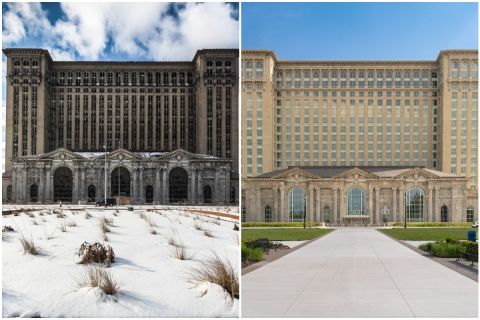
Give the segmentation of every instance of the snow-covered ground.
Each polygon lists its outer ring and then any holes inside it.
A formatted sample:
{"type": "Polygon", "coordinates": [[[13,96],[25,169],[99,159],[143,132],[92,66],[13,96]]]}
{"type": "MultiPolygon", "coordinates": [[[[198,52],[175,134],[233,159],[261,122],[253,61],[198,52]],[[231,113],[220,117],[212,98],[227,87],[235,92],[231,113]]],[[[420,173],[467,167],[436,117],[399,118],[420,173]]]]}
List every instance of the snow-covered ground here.
{"type": "MultiPolygon", "coordinates": [[[[2,224],[12,226],[16,232],[4,232],[5,237],[2,242],[3,266],[2,275],[3,317],[33,316],[46,317],[239,317],[239,303],[218,285],[210,283],[191,283],[191,272],[215,254],[229,261],[239,272],[239,232],[232,229],[237,220],[222,217],[218,219],[186,211],[187,207],[160,206],[136,207],[134,211],[114,208],[108,209],[80,206],[63,206],[60,210],[57,206],[35,206],[39,210],[26,213],[3,215],[2,224]],[[99,289],[79,288],[77,283],[84,273],[85,266],[76,263],[78,259],[77,252],[84,240],[90,243],[99,242],[112,246],[116,257],[111,267],[106,269],[121,286],[117,299],[102,294],[99,289]],[[175,247],[167,243],[172,237],[183,243],[191,260],[179,260],[174,257],[175,247]],[[19,239],[23,236],[28,239],[32,239],[40,249],[40,255],[24,254],[19,239]],[[108,241],[104,241],[99,225],[102,217],[113,218],[112,232],[107,233],[108,241]],[[199,225],[213,234],[213,238],[205,236],[204,231],[196,230],[195,225],[199,225]],[[142,211],[157,226],[151,227],[141,216],[142,211]],[[60,218],[51,213],[54,208],[63,212],[66,218],[60,218]],[[61,225],[67,225],[65,233],[61,229],[61,225]],[[92,217],[86,219],[87,211],[92,217]],[[156,235],[151,233],[154,228],[156,235]],[[34,218],[27,216],[33,214],[34,218]]],[[[235,213],[234,207],[210,207],[208,210],[235,213]]],[[[4,206],[3,211],[21,207],[28,208],[32,206],[4,206]]],[[[203,211],[207,207],[197,207],[203,211]]]]}

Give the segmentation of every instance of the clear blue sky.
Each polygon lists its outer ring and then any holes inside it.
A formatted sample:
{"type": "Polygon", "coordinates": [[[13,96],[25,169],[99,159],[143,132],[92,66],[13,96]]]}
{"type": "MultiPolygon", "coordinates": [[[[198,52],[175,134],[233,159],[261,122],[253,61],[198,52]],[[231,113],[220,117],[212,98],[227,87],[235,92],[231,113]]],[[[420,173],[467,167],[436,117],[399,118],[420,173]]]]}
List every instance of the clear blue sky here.
{"type": "Polygon", "coordinates": [[[478,26],[477,3],[242,3],[242,49],[272,49],[280,59],[314,59],[337,60],[341,59],[352,60],[377,59],[381,60],[402,59],[434,60],[441,49],[465,49],[478,48],[478,26]]]}

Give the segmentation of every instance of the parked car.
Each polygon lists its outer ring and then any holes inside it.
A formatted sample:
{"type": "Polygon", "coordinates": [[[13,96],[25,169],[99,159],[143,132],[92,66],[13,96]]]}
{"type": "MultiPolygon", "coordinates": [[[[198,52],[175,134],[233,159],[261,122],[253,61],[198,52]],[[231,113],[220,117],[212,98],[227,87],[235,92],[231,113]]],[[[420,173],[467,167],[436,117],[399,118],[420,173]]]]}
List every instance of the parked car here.
{"type": "Polygon", "coordinates": [[[479,226],[479,221],[477,221],[472,224],[472,228],[478,228],[479,226]]]}
{"type": "MultiPolygon", "coordinates": [[[[116,205],[116,199],[114,198],[107,198],[106,205],[107,206],[112,206],[116,205]]],[[[105,205],[105,200],[103,199],[101,200],[96,202],[96,206],[100,206],[105,205]]]]}

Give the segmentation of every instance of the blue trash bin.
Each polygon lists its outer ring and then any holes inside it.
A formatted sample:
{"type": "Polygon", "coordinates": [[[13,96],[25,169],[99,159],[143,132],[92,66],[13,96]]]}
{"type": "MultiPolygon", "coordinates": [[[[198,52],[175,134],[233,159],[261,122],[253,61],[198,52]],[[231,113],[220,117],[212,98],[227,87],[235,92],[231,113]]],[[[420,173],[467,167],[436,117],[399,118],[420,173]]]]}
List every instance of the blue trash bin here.
{"type": "Polygon", "coordinates": [[[468,231],[468,237],[467,235],[468,241],[476,242],[476,231],[468,231]]]}

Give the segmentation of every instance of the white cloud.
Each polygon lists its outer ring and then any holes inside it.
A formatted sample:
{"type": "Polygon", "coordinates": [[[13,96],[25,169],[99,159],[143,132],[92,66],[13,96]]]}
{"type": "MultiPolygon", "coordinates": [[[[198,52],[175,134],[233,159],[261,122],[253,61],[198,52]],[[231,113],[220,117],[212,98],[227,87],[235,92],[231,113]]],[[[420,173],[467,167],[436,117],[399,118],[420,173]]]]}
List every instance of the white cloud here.
{"type": "Polygon", "coordinates": [[[238,33],[239,23],[231,17],[233,10],[230,5],[222,3],[188,3],[178,10],[178,20],[167,14],[169,3],[138,3],[133,5],[129,3],[73,3],[69,2],[60,4],[65,15],[52,26],[39,3],[16,3],[8,4],[9,9],[4,16],[4,28],[3,32],[4,46],[13,46],[31,38],[41,39],[43,47],[47,48],[55,60],[71,60],[75,58],[93,60],[108,57],[110,45],[112,52],[133,59],[190,60],[197,49],[227,47],[238,47],[238,33]]]}

